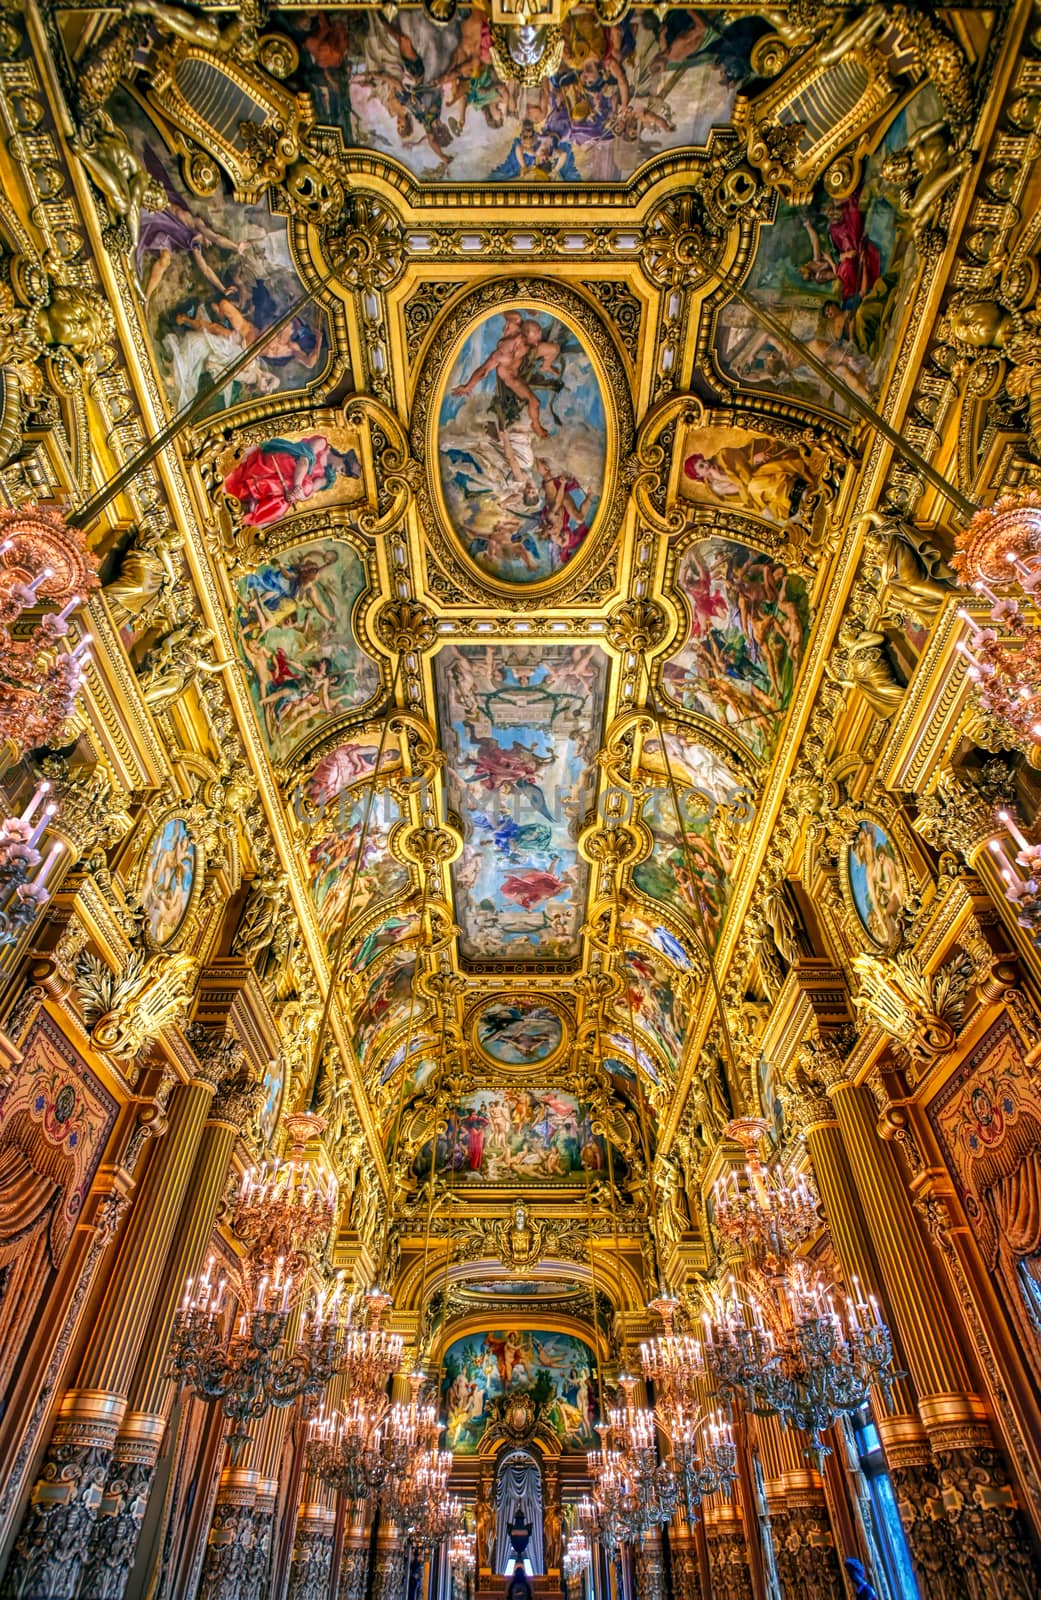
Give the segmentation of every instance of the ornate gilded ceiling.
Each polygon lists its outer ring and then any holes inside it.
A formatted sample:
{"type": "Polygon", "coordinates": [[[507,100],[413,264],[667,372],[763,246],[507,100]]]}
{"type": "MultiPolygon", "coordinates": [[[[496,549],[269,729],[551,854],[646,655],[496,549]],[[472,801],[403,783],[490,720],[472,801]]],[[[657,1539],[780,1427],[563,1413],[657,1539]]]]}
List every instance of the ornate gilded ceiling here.
{"type": "MultiPolygon", "coordinates": [[[[998,11],[980,7],[715,5],[692,10],[574,6],[547,16],[550,71],[517,67],[506,12],[432,2],[428,6],[102,12],[55,8],[49,24],[66,98],[76,191],[98,218],[99,269],[148,427],[158,431],[218,378],[220,389],[162,459],[161,479],[199,606],[141,617],[106,591],[113,624],[159,700],[178,664],[185,696],[218,671],[229,692],[319,988],[335,973],[335,1077],[380,1159],[403,1158],[406,1214],[431,1163],[493,1204],[529,1185],[561,1198],[588,1178],[634,1181],[646,1160],[636,1115],[644,1098],[662,1149],[759,1092],[721,1076],[708,959],[725,975],[753,897],[763,897],[766,848],[854,576],[848,531],[877,488],[877,442],[851,418],[849,391],[895,414],[913,377],[951,220],[972,162],[973,89],[1003,45],[998,11]],[[786,331],[841,382],[835,389],[782,336],[786,331]]],[[[908,629],[885,668],[867,629],[851,641],[846,673],[877,701],[900,687],[921,643],[908,629]]]]}

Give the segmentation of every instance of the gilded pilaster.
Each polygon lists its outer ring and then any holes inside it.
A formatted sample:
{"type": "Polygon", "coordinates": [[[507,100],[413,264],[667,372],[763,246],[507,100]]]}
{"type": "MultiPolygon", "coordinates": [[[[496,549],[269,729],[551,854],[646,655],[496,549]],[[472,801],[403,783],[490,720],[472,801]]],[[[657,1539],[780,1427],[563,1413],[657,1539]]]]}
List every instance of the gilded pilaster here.
{"type": "Polygon", "coordinates": [[[933,1462],[908,1461],[893,1474],[921,1584],[929,1595],[951,1594],[953,1584],[973,1600],[1036,1595],[1041,1580],[1004,1465],[994,1445],[981,1398],[974,1392],[919,1224],[893,1154],[877,1134],[875,1104],[866,1088],[836,1083],[831,1092],[872,1237],[900,1350],[917,1390],[919,1414],[929,1440],[933,1462]]]}
{"type": "Polygon", "coordinates": [[[757,1418],[759,1450],[765,1476],[765,1490],[775,1563],[783,1595],[797,1595],[807,1600],[825,1600],[841,1591],[842,1582],[821,1474],[808,1464],[805,1436],[782,1426],[776,1416],[757,1418]]]}
{"type": "Polygon", "coordinates": [[[705,1520],[711,1588],[713,1600],[754,1600],[754,1590],[748,1556],[748,1547],[742,1520],[735,1505],[726,1502],[706,1512],[705,1520]]]}
{"type": "Polygon", "coordinates": [[[73,1600],[88,1553],[91,1533],[103,1499],[110,1461],[127,1407],[130,1385],[185,1194],[203,1123],[213,1095],[214,1084],[201,1077],[176,1090],[170,1102],[168,1130],[156,1148],[131,1213],[105,1299],[78,1372],[76,1384],[64,1395],[47,1453],[1,1591],[6,1600],[46,1594],[50,1600],[73,1600]]]}
{"type": "Polygon", "coordinates": [[[310,1472],[304,1478],[304,1493],[298,1514],[287,1600],[326,1600],[329,1590],[335,1528],[335,1515],[331,1503],[332,1493],[310,1472]]]}
{"type": "MultiPolygon", "coordinates": [[[[694,1540],[690,1536],[682,1537],[678,1533],[670,1530],[669,1545],[671,1568],[673,1600],[704,1600],[698,1556],[694,1540]]],[[[677,1523],[672,1528],[677,1530],[677,1523]]]]}
{"type": "Polygon", "coordinates": [[[165,1432],[174,1385],[163,1375],[172,1323],[186,1281],[197,1275],[215,1222],[237,1133],[253,1110],[260,1092],[234,1043],[214,1034],[211,1042],[194,1035],[193,1047],[212,1075],[223,1074],[199,1143],[189,1188],[193,1202],[182,1210],[137,1366],[128,1405],[114,1451],[80,1586],[81,1600],[121,1600],[132,1567],[157,1460],[165,1432]]]}
{"type": "Polygon", "coordinates": [[[374,1561],[372,1592],[372,1600],[403,1600],[407,1570],[407,1554],[396,1529],[392,1524],[383,1524],[378,1533],[374,1561]]]}
{"type": "Polygon", "coordinates": [[[664,1567],[661,1535],[656,1529],[645,1533],[636,1551],[636,1589],[638,1600],[665,1600],[665,1588],[664,1567]]]}
{"type": "Polygon", "coordinates": [[[254,1587],[256,1570],[266,1568],[267,1551],[265,1530],[258,1528],[256,1509],[260,1477],[256,1471],[239,1467],[226,1467],[221,1475],[199,1586],[199,1600],[240,1600],[241,1596],[257,1592],[254,1587]],[[257,1549],[258,1540],[265,1544],[261,1553],[257,1549]]]}

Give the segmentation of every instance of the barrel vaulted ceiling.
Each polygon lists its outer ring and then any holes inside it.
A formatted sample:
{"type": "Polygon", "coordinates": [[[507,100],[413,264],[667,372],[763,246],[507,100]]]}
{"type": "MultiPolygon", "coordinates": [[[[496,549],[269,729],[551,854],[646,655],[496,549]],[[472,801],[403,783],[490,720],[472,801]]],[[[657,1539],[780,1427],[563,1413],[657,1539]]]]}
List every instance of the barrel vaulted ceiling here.
{"type": "MultiPolygon", "coordinates": [[[[99,258],[152,427],[159,429],[274,326],[163,460],[205,617],[169,620],[227,680],[321,990],[335,968],[335,1094],[347,1094],[375,1150],[407,1149],[413,1190],[430,1166],[431,1096],[453,1111],[436,1153],[455,1184],[503,1193],[562,1191],[610,1162],[637,1171],[641,1101],[663,1148],[729,1109],[755,1109],[748,1082],[723,1081],[709,958],[723,981],[743,930],[773,892],[767,843],[856,570],[855,523],[876,488],[878,441],[851,413],[850,392],[900,418],[927,330],[924,315],[974,159],[974,92],[1007,42],[997,7],[563,7],[547,17],[551,72],[518,66],[516,19],[496,0],[492,11],[436,0],[425,6],[205,9],[170,17],[142,6],[132,52],[107,79],[109,14],[57,7],[50,17],[83,150],[77,178],[110,247],[99,258]],[[784,341],[785,330],[841,381],[838,391],[784,341]]],[[[847,683],[884,697],[864,636],[847,638],[847,683]]],[[[912,626],[887,644],[890,684],[907,681],[921,640],[912,626]]],[[[731,999],[757,1004],[754,962],[731,999]]],[[[138,654],[157,643],[126,628],[123,640],[138,654]]]]}

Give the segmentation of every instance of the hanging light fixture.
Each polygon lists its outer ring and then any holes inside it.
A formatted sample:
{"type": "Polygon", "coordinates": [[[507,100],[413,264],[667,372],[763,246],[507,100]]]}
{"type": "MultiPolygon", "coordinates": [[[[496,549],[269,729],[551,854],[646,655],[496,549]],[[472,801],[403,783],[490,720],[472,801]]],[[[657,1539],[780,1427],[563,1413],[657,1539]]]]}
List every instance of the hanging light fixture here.
{"type": "Polygon", "coordinates": [[[568,1535],[562,1557],[562,1571],[564,1579],[569,1582],[573,1581],[590,1566],[592,1553],[588,1533],[585,1527],[579,1525],[568,1535]]]}
{"type": "Polygon", "coordinates": [[[53,802],[44,803],[52,785],[44,779],[38,785],[30,801],[20,816],[8,816],[0,825],[0,948],[15,943],[50,897],[47,881],[64,848],[60,839],[52,842],[47,857],[42,859],[38,843],[59,809],[53,802]]]}
{"type": "Polygon", "coordinates": [[[749,1410],[770,1412],[808,1435],[818,1464],[828,1451],[821,1434],[844,1413],[856,1411],[867,1402],[872,1387],[877,1385],[888,1405],[893,1383],[901,1375],[895,1368],[892,1340],[873,1295],[865,1303],[855,1283],[855,1298],[836,1303],[834,1293],[801,1262],[791,1262],[785,1272],[741,1292],[732,1280],[718,1300],[715,1315],[705,1315],[707,1361],[719,1384],[740,1395],[749,1410]]]}
{"type": "Polygon", "coordinates": [[[72,529],[56,511],[30,505],[0,512],[0,736],[20,751],[60,743],[78,691],[92,636],[85,634],[71,651],[59,649],[59,641],[68,635],[71,615],[81,606],[88,591],[97,587],[96,558],[87,550],[81,533],[72,529]],[[27,636],[15,637],[10,630],[24,613],[47,603],[61,608],[47,613],[27,636]]]}
{"type": "Polygon", "coordinates": [[[819,1200],[811,1183],[801,1174],[788,1182],[776,1169],[765,1168],[759,1153],[760,1141],[770,1129],[765,1119],[749,1117],[732,1121],[723,1130],[724,1136],[742,1145],[745,1158],[743,1172],[732,1169],[717,1179],[713,1189],[715,1227],[723,1239],[759,1265],[783,1262],[821,1227],[819,1200]]]}
{"type": "Polygon", "coordinates": [[[989,602],[992,628],[980,628],[966,610],[959,614],[970,629],[971,643],[959,643],[980,708],[996,721],[1014,744],[1025,749],[1041,745],[1041,620],[1036,593],[1041,585],[1041,495],[1031,492],[1024,495],[1003,497],[991,508],[979,511],[956,535],[957,550],[951,562],[962,583],[989,602]]]}
{"type": "Polygon", "coordinates": [[[640,1345],[644,1377],[654,1385],[654,1414],[670,1445],[669,1465],[684,1502],[688,1524],[692,1526],[704,1496],[719,1492],[728,1496],[737,1478],[737,1456],[730,1421],[721,1411],[706,1419],[700,1397],[711,1387],[700,1339],[693,1334],[677,1332],[673,1327],[679,1304],[672,1296],[661,1295],[648,1307],[661,1317],[665,1332],[640,1345]]]}
{"type": "Polygon", "coordinates": [[[294,1334],[291,1320],[298,1287],[279,1257],[273,1271],[256,1274],[246,1265],[237,1316],[224,1275],[215,1281],[213,1256],[196,1286],[189,1280],[181,1309],[175,1317],[166,1374],[192,1390],[199,1399],[218,1402],[230,1424],[227,1440],[233,1462],[238,1460],[250,1437],[250,1425],[273,1407],[285,1407],[302,1398],[307,1408],[317,1403],[321,1393],[341,1364],[349,1309],[343,1302],[341,1282],[314,1295],[310,1319],[305,1311],[294,1334]]]}
{"type": "Polygon", "coordinates": [[[625,1542],[636,1542],[646,1533],[671,1521],[677,1502],[678,1485],[670,1467],[659,1459],[656,1421],[653,1409],[637,1406],[635,1400],[636,1378],[624,1373],[618,1380],[623,1403],[609,1410],[607,1424],[600,1430],[605,1440],[606,1449],[601,1478],[608,1486],[612,1500],[612,1509],[622,1528],[625,1542]]]}

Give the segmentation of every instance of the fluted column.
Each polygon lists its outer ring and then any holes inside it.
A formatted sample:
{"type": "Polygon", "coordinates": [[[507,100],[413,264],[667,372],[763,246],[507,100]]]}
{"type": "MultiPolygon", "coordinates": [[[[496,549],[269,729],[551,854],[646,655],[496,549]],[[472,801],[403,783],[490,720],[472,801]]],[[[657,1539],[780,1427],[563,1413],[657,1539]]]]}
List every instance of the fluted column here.
{"type": "Polygon", "coordinates": [[[654,1529],[645,1533],[636,1549],[636,1584],[638,1600],[665,1600],[664,1564],[660,1531],[654,1529]]]}
{"type": "Polygon", "coordinates": [[[804,1600],[828,1600],[842,1592],[842,1581],[821,1474],[807,1463],[807,1437],[793,1429],[783,1428],[775,1416],[757,1418],[757,1431],[775,1564],[782,1593],[804,1600]]]}
{"type": "Polygon", "coordinates": [[[316,1475],[308,1471],[304,1476],[303,1490],[297,1520],[287,1600],[328,1600],[335,1528],[333,1493],[316,1475]]]}
{"type": "Polygon", "coordinates": [[[875,1103],[866,1088],[839,1082],[830,1090],[885,1288],[885,1297],[918,1398],[918,1410],[931,1447],[932,1465],[925,1471],[912,1462],[893,1470],[902,1515],[913,1519],[907,1531],[925,1595],[939,1599],[961,1592],[970,1600],[1027,1600],[1041,1592],[1041,1571],[1026,1535],[1003,1459],[994,1444],[982,1400],[975,1392],[939,1287],[935,1270],[892,1149],[878,1136],[875,1103]]]}
{"type": "MultiPolygon", "coordinates": [[[[704,1518],[708,1552],[708,1561],[713,1600],[755,1600],[744,1523],[735,1502],[715,1497],[719,1503],[705,1507],[704,1518]]],[[[757,1537],[754,1527],[750,1536],[757,1537]]]]}
{"type": "Polygon", "coordinates": [[[673,1600],[703,1600],[703,1589],[697,1548],[691,1531],[679,1516],[669,1529],[669,1550],[671,1561],[673,1600]]]}
{"type": "Polygon", "coordinates": [[[406,1552],[397,1530],[392,1523],[383,1523],[378,1531],[374,1562],[372,1600],[405,1600],[405,1588],[407,1567],[406,1552]]]}
{"type": "Polygon", "coordinates": [[[75,1597],[106,1484],[113,1450],[127,1407],[132,1379],[187,1186],[215,1083],[200,1077],[174,1091],[170,1104],[167,1131],[156,1147],[130,1215],[108,1290],[73,1386],[63,1397],[42,1469],[12,1555],[2,1590],[3,1600],[71,1600],[75,1597]]]}
{"type": "Polygon", "coordinates": [[[122,1600],[133,1564],[173,1396],[173,1383],[163,1376],[174,1316],[188,1278],[197,1278],[224,1190],[235,1139],[261,1092],[240,1059],[231,1056],[231,1074],[223,1079],[204,1127],[189,1184],[189,1199],[180,1216],[135,1373],[127,1408],[114,1449],[79,1588],[80,1600],[122,1600]]]}
{"type": "MultiPolygon", "coordinates": [[[[888,1291],[869,1230],[864,1204],[854,1177],[833,1097],[822,1090],[818,1095],[806,1094],[793,1108],[804,1136],[835,1249],[848,1282],[858,1281],[864,1293],[875,1293],[894,1336],[897,1361],[902,1368],[908,1365],[902,1349],[902,1329],[889,1301],[888,1291]]],[[[929,1441],[918,1410],[913,1383],[907,1378],[894,1382],[889,1407],[877,1391],[872,1398],[872,1409],[896,1493],[902,1522],[923,1600],[943,1600],[945,1559],[938,1562],[938,1543],[946,1549],[946,1527],[925,1512],[927,1507],[940,1503],[929,1441]]],[[[834,1061],[833,1087],[842,1083],[840,1062],[834,1061]]]]}
{"type": "Polygon", "coordinates": [[[336,1593],[336,1600],[364,1600],[368,1580],[371,1522],[373,1514],[371,1504],[367,1502],[355,1510],[347,1525],[336,1593]]]}

